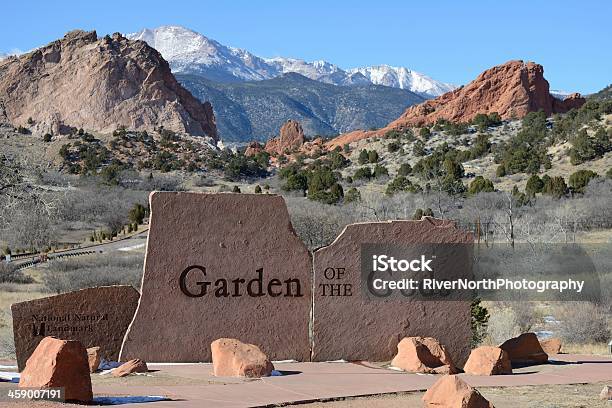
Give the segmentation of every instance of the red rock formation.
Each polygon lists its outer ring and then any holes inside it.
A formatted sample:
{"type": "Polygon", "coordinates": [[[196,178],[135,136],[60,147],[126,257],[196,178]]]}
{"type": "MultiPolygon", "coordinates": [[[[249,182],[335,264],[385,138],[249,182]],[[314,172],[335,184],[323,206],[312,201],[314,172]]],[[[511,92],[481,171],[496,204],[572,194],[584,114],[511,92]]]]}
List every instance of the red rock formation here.
{"type": "Polygon", "coordinates": [[[245,151],[245,156],[254,156],[258,153],[264,150],[263,146],[258,142],[254,141],[250,142],[245,151]]]}
{"type": "Polygon", "coordinates": [[[466,122],[472,120],[479,113],[499,113],[502,119],[521,118],[530,112],[542,109],[547,115],[566,112],[573,107],[580,106],[586,101],[577,94],[572,95],[564,101],[556,100],[549,92],[549,85],[543,75],[544,70],[542,66],[532,62],[510,61],[504,64],[494,67],[483,72],[473,81],[467,85],[416,106],[408,108],[402,116],[390,124],[389,128],[396,128],[404,126],[419,126],[433,124],[439,119],[444,119],[455,122],[466,122]]]}
{"type": "Polygon", "coordinates": [[[73,340],[62,340],[52,337],[45,337],[40,343],[28,360],[19,380],[19,388],[48,388],[63,387],[65,391],[65,399],[84,402],[89,402],[93,397],[88,359],[86,350],[80,342],[73,340]]]}
{"type": "Polygon", "coordinates": [[[475,80],[464,86],[421,104],[410,107],[401,116],[386,127],[376,131],[356,131],[341,135],[326,144],[328,149],[371,137],[380,137],[390,130],[409,127],[418,127],[434,124],[439,118],[455,122],[468,122],[480,113],[488,114],[496,112],[504,119],[521,118],[530,112],[542,109],[548,115],[555,113],[564,113],[585,103],[585,99],[578,94],[573,94],[562,100],[554,98],[549,92],[549,85],[543,74],[544,70],[541,65],[531,62],[525,63],[519,60],[496,66],[481,73],[475,80]]]}
{"type": "Polygon", "coordinates": [[[72,31],[60,39],[25,55],[0,61],[0,119],[19,125],[26,125],[30,117],[35,124],[29,125],[35,133],[49,133],[58,134],[70,127],[83,128],[90,131],[111,132],[120,126],[138,130],[150,130],[160,125],[175,131],[217,138],[215,121],[211,104],[201,103],[176,81],[167,63],[158,52],[142,41],[129,40],[119,34],[98,39],[96,32],[72,31]]]}
{"type": "Polygon", "coordinates": [[[305,143],[304,133],[300,123],[294,120],[289,120],[281,127],[279,137],[270,139],[265,146],[265,150],[270,153],[283,154],[287,151],[295,150],[301,147],[305,143]]]}

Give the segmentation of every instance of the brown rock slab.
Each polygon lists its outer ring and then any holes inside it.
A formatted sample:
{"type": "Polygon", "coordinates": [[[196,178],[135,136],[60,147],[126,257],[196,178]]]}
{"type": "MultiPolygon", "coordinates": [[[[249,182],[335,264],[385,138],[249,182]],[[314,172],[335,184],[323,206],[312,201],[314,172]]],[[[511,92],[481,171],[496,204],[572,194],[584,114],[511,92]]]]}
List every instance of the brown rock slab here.
{"type": "Polygon", "coordinates": [[[148,372],[148,368],[146,362],[139,359],[133,359],[112,370],[111,372],[114,377],[124,377],[133,373],[139,373],[148,372]]]}
{"type": "Polygon", "coordinates": [[[52,337],[45,337],[38,345],[33,353],[27,361],[26,366],[21,375],[19,383],[19,388],[37,388],[41,389],[61,387],[65,388],[65,400],[88,402],[93,398],[90,374],[86,350],[80,342],[73,340],[62,340],[52,337]]]}
{"type": "Polygon", "coordinates": [[[488,346],[482,346],[472,350],[472,351],[463,369],[466,374],[487,376],[494,375],[512,374],[512,369],[511,362],[507,353],[503,350],[501,348],[488,346]]]}
{"type": "MultiPolygon", "coordinates": [[[[471,248],[472,235],[458,229],[452,223],[427,217],[419,221],[396,221],[352,224],[347,226],[331,245],[315,251],[314,257],[315,281],[313,336],[313,361],[345,360],[389,361],[395,356],[399,341],[406,337],[433,337],[443,344],[455,363],[461,367],[470,353],[471,328],[470,323],[470,302],[465,300],[422,300],[412,297],[396,296],[374,299],[363,290],[361,273],[362,263],[361,257],[362,245],[387,245],[413,247],[422,243],[459,245],[464,248],[471,248]]],[[[464,263],[453,265],[458,271],[470,267],[471,255],[457,262],[464,263]]]]}
{"type": "Polygon", "coordinates": [[[397,346],[398,350],[397,354],[391,362],[392,366],[411,372],[422,373],[454,374],[458,372],[446,348],[435,339],[430,337],[408,337],[401,340],[397,346]]]}
{"type": "Polygon", "coordinates": [[[111,361],[117,360],[124,335],[137,307],[139,294],[132,286],[107,286],[86,289],[14,304],[11,307],[16,354],[19,370],[23,369],[27,360],[44,336],[52,336],[66,340],[77,340],[85,347],[100,347],[101,357],[111,361]]]}
{"type": "Polygon", "coordinates": [[[604,386],[599,396],[600,396],[600,399],[605,400],[612,400],[612,387],[610,386],[604,386]]]}
{"type": "Polygon", "coordinates": [[[92,347],[85,350],[87,351],[88,361],[90,372],[91,373],[93,373],[97,371],[100,364],[101,358],[100,351],[100,347],[92,347]]]}
{"type": "Polygon", "coordinates": [[[502,349],[507,352],[513,366],[520,365],[540,364],[548,362],[548,355],[543,350],[537,337],[534,333],[523,333],[517,337],[509,339],[499,346],[502,349]]]}
{"type": "Polygon", "coordinates": [[[155,192],[150,195],[151,216],[141,300],[122,347],[120,361],[136,358],[158,362],[200,362],[211,361],[210,343],[219,338],[235,338],[255,344],[272,360],[293,359],[301,361],[309,361],[309,320],[311,304],[312,265],[311,256],[303,243],[294,233],[283,198],[276,195],[184,193],[155,192]]]}
{"type": "Polygon", "coordinates": [[[257,378],[266,376],[270,376],[274,367],[265,354],[255,345],[243,343],[238,340],[224,338],[213,341],[211,344],[213,366],[213,375],[218,376],[247,377],[257,378]]]}
{"type": "Polygon", "coordinates": [[[492,404],[481,395],[481,394],[455,375],[448,375],[441,378],[431,387],[427,391],[422,398],[426,408],[494,408],[492,404]]]}
{"type": "Polygon", "coordinates": [[[540,344],[544,352],[549,355],[553,355],[558,354],[561,352],[562,344],[560,339],[558,338],[549,338],[551,339],[542,340],[541,339],[540,344]]]}

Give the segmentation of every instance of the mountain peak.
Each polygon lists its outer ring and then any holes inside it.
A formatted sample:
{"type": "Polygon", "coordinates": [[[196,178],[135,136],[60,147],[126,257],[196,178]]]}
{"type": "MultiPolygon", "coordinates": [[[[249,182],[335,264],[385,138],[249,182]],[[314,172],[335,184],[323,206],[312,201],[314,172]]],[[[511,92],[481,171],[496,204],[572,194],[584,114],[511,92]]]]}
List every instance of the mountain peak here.
{"type": "Polygon", "coordinates": [[[151,29],[144,29],[137,33],[129,34],[127,38],[143,40],[156,49],[168,60],[174,73],[197,74],[213,81],[226,82],[255,81],[273,78],[288,72],[295,72],[314,80],[337,85],[359,85],[372,84],[389,86],[408,90],[429,98],[437,96],[454,89],[453,85],[440,82],[404,67],[394,67],[387,65],[382,65],[345,70],[330,62],[320,59],[310,62],[296,58],[279,57],[265,58],[257,56],[244,49],[226,46],[182,26],[169,25],[151,29]]]}

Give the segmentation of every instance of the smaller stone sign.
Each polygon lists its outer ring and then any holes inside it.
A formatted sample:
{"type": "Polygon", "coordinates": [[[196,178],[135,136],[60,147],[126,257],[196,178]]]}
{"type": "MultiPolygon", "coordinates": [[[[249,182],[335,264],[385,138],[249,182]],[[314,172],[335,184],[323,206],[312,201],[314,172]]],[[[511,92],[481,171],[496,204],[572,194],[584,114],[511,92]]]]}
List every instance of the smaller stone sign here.
{"type": "Polygon", "coordinates": [[[100,356],[111,361],[117,361],[123,338],[135,312],[140,294],[131,286],[107,286],[86,289],[14,304],[11,307],[14,337],[18,367],[21,372],[27,360],[44,337],[51,336],[64,340],[77,340],[85,347],[100,347],[100,356]]]}

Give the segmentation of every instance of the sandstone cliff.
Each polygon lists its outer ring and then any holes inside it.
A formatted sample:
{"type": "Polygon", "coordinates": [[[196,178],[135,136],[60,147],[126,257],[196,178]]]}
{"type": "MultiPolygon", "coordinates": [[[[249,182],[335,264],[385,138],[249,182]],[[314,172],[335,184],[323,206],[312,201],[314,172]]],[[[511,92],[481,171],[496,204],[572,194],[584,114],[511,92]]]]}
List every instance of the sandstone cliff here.
{"type": "Polygon", "coordinates": [[[136,130],[149,130],[159,126],[176,131],[197,135],[206,135],[218,139],[212,107],[208,102],[203,104],[194,97],[176,81],[167,63],[158,52],[142,41],[129,40],[119,34],[98,39],[96,32],[73,31],[66,34],[63,38],[22,56],[8,58],[0,62],[0,121],[7,121],[17,125],[27,125],[33,132],[59,134],[73,127],[102,132],[110,132],[121,126],[136,130]]]}
{"type": "Polygon", "coordinates": [[[479,113],[490,113],[497,112],[503,119],[520,118],[533,111],[543,110],[548,115],[555,113],[565,113],[571,108],[581,106],[585,100],[578,94],[571,95],[563,101],[556,99],[550,94],[548,81],[543,76],[544,70],[541,65],[531,62],[525,63],[517,59],[484,71],[476,79],[465,86],[423,103],[409,108],[395,121],[390,123],[389,127],[396,128],[404,125],[411,126],[421,126],[435,123],[440,118],[455,122],[466,122],[471,120],[479,113]]]}
{"type": "Polygon", "coordinates": [[[297,121],[290,119],[282,126],[279,133],[279,137],[268,140],[265,146],[265,150],[269,153],[283,154],[287,151],[295,150],[301,147],[305,141],[304,133],[301,124],[297,121]]]}
{"type": "Polygon", "coordinates": [[[578,94],[572,94],[562,101],[555,98],[549,93],[549,84],[543,75],[544,69],[540,64],[516,60],[488,69],[467,85],[428,101],[408,108],[400,117],[382,129],[375,131],[356,131],[341,135],[326,144],[329,149],[366,138],[382,136],[389,130],[408,127],[419,127],[434,124],[439,118],[455,122],[468,122],[480,113],[488,114],[496,112],[504,119],[521,118],[530,112],[542,109],[548,115],[555,113],[564,113],[573,108],[581,107],[585,100],[578,94]]]}

